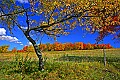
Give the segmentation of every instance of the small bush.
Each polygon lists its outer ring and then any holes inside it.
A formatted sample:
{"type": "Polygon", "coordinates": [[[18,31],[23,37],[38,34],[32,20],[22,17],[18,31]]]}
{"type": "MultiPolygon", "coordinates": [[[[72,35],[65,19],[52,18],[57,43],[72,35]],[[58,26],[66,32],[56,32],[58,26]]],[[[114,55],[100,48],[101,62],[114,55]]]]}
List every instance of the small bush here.
{"type": "Polygon", "coordinates": [[[22,56],[21,56],[18,54],[15,55],[15,60],[14,61],[15,67],[14,72],[25,74],[29,74],[37,70],[38,70],[36,66],[37,66],[36,63],[36,61],[34,61],[30,58],[28,56],[29,52],[25,57],[25,58],[22,56]]]}

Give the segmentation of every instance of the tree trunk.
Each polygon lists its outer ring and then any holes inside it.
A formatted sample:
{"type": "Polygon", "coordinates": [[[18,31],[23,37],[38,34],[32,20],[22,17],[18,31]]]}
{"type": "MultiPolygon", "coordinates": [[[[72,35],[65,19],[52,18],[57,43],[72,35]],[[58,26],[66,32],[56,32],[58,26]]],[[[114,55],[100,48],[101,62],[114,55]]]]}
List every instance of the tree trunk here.
{"type": "MultiPolygon", "coordinates": [[[[104,66],[106,66],[106,57],[105,46],[103,46],[103,50],[104,62],[104,66]]],[[[102,43],[105,43],[103,41],[102,39],[102,43]]]]}
{"type": "Polygon", "coordinates": [[[45,69],[44,68],[42,56],[42,54],[37,44],[33,44],[33,46],[37,55],[39,59],[39,70],[45,69]]]}
{"type": "Polygon", "coordinates": [[[26,32],[24,33],[26,37],[32,44],[34,48],[36,54],[39,59],[39,70],[45,69],[44,68],[42,56],[42,54],[38,46],[35,41],[36,40],[34,40],[30,37],[29,32],[26,32]]]}
{"type": "Polygon", "coordinates": [[[104,48],[103,48],[104,60],[104,66],[106,66],[106,54],[104,48]]]}

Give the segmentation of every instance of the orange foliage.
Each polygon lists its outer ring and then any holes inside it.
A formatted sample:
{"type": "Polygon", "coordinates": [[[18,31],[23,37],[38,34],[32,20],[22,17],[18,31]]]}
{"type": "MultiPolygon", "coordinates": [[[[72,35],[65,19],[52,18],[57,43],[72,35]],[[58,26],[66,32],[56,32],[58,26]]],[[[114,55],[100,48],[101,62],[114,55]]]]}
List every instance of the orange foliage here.
{"type": "MultiPolygon", "coordinates": [[[[97,49],[101,49],[105,48],[103,49],[109,49],[113,47],[109,44],[93,44],[87,43],[89,44],[85,44],[82,42],[77,42],[73,44],[74,43],[64,43],[64,44],[57,42],[53,43],[55,44],[50,44],[50,43],[38,45],[41,51],[60,51],[73,50],[84,50],[97,49]]],[[[34,50],[33,46],[26,46],[22,49],[24,50],[17,50],[17,52],[34,52],[34,50]]],[[[15,50],[16,49],[13,49],[13,53],[15,50]]]]}
{"type": "Polygon", "coordinates": [[[75,49],[80,50],[81,50],[85,47],[83,47],[83,42],[77,42],[73,45],[75,45],[75,49]]]}
{"type": "Polygon", "coordinates": [[[12,49],[12,53],[14,53],[18,51],[16,50],[18,49],[14,48],[12,49]]]}
{"type": "Polygon", "coordinates": [[[17,52],[23,53],[25,51],[23,50],[17,50],[17,52]]]}
{"type": "Polygon", "coordinates": [[[54,48],[53,44],[47,44],[47,49],[48,51],[52,51],[54,48]]]}
{"type": "Polygon", "coordinates": [[[44,51],[47,47],[48,46],[44,44],[40,44],[39,47],[41,51],[44,51]]]}
{"type": "Polygon", "coordinates": [[[65,46],[65,50],[74,50],[74,44],[70,43],[66,43],[64,44],[65,46]]]}
{"type": "Polygon", "coordinates": [[[28,50],[27,51],[28,47],[29,46],[25,46],[23,49],[26,53],[28,50]]]}
{"type": "Polygon", "coordinates": [[[65,45],[57,42],[55,42],[54,45],[54,51],[64,51],[65,49],[65,45]]]}

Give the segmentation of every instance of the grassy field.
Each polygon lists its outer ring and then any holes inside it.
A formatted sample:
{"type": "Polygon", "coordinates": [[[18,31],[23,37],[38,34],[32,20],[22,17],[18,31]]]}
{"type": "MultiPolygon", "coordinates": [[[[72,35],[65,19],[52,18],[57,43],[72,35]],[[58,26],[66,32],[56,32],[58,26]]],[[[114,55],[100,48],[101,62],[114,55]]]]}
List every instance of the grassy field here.
{"type": "Polygon", "coordinates": [[[95,50],[84,50],[66,51],[59,51],[43,52],[44,64],[44,69],[43,71],[39,71],[38,68],[38,61],[37,57],[35,53],[0,53],[0,80],[120,80],[120,49],[107,49],[105,50],[107,57],[107,64],[108,65],[104,66],[103,59],[103,54],[102,49],[99,49],[95,50]]]}

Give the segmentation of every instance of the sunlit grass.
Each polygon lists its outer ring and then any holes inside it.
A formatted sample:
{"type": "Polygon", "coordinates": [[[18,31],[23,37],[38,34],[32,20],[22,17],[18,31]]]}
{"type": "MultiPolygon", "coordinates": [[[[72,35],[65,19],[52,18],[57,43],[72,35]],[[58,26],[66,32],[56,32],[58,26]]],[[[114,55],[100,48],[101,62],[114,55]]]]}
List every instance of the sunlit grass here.
{"type": "Polygon", "coordinates": [[[83,50],[65,51],[52,51],[42,52],[44,61],[46,59],[45,63],[44,64],[44,71],[39,71],[38,68],[38,59],[35,53],[1,53],[0,56],[0,80],[22,80],[22,79],[27,80],[120,80],[120,49],[105,49],[105,50],[107,57],[107,66],[105,67],[103,63],[103,50],[101,49],[98,49],[94,50],[83,50]],[[24,61],[24,59],[28,54],[28,60],[26,61],[24,61]],[[15,60],[16,58],[17,56],[17,61],[15,60]]]}
{"type": "MultiPolygon", "coordinates": [[[[103,55],[103,50],[101,49],[97,49],[93,50],[80,50],[66,51],[50,51],[42,52],[43,56],[44,58],[44,56],[47,57],[59,57],[64,55],[68,55],[81,56],[95,56],[102,57],[103,55]]],[[[26,53],[0,53],[0,59],[12,59],[16,54],[20,54],[22,56],[27,56],[25,55],[29,54],[29,57],[33,58],[37,58],[36,54],[33,52],[34,53],[30,52],[31,53],[28,52],[26,53]]],[[[107,57],[119,57],[120,55],[120,49],[119,48],[117,49],[105,49],[105,50],[107,57]]]]}

